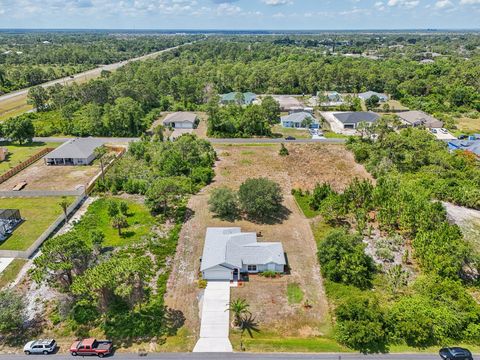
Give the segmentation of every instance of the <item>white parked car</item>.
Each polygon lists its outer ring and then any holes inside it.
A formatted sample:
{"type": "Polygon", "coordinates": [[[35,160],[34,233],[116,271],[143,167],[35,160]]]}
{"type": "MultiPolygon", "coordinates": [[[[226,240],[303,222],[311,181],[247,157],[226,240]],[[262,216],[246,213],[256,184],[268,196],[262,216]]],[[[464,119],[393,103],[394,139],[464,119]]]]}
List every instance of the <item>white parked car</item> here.
{"type": "Polygon", "coordinates": [[[28,342],[24,347],[24,352],[26,355],[35,354],[42,354],[47,355],[53,353],[55,350],[57,345],[55,340],[51,339],[39,339],[41,340],[36,340],[28,342]]]}
{"type": "Polygon", "coordinates": [[[440,131],[442,134],[448,134],[448,132],[445,128],[441,128],[440,131]]]}

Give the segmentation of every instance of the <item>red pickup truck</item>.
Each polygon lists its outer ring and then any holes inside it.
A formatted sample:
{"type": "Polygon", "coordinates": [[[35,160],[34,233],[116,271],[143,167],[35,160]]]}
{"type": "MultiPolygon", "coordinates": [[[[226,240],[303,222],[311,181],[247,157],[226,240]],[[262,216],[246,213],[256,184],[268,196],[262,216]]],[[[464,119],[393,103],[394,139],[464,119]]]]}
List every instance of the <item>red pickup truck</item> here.
{"type": "Polygon", "coordinates": [[[91,355],[95,355],[101,358],[112,353],[112,347],[113,349],[112,341],[99,341],[94,338],[88,338],[80,341],[77,341],[72,344],[70,348],[70,353],[74,356],[80,355],[81,356],[91,355]]]}

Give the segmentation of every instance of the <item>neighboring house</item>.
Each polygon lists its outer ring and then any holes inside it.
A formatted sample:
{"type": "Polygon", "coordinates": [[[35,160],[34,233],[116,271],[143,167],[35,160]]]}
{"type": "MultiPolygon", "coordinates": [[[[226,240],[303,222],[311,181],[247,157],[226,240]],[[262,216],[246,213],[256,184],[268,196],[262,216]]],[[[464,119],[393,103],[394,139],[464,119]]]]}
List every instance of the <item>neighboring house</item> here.
{"type": "Polygon", "coordinates": [[[342,95],[335,91],[329,91],[327,92],[319,93],[318,92],[317,97],[319,100],[319,105],[322,106],[326,107],[333,106],[339,106],[345,103],[344,102],[342,95]]]}
{"type": "Polygon", "coordinates": [[[302,111],[304,112],[295,112],[285,116],[281,116],[281,123],[283,127],[288,128],[305,128],[305,122],[311,119],[311,124],[307,127],[319,129],[319,123],[317,119],[311,114],[313,113],[302,111]]]}
{"type": "Polygon", "coordinates": [[[363,100],[365,101],[375,95],[379,98],[380,102],[387,102],[388,100],[388,96],[385,94],[372,91],[368,91],[363,93],[358,94],[358,97],[363,100]]]}
{"type": "Polygon", "coordinates": [[[105,143],[101,140],[90,137],[86,138],[75,138],[68,141],[46,155],[44,157],[44,162],[48,165],[89,165],[95,158],[94,150],[105,143]]]}
{"type": "Polygon", "coordinates": [[[474,154],[478,157],[480,158],[480,140],[449,140],[448,142],[448,146],[449,150],[453,151],[457,150],[461,150],[473,153],[474,154]]]}
{"type": "Polygon", "coordinates": [[[408,111],[404,112],[400,112],[396,114],[403,123],[408,126],[418,127],[419,126],[423,126],[430,129],[433,128],[443,128],[443,122],[421,111],[408,111]]]}
{"type": "Polygon", "coordinates": [[[241,101],[240,105],[249,105],[253,103],[256,99],[256,94],[249,92],[242,93],[236,92],[232,92],[230,93],[221,95],[220,103],[225,104],[234,104],[238,103],[239,99],[241,99],[241,101]]]}
{"type": "Polygon", "coordinates": [[[257,237],[256,233],[242,233],[240,227],[233,227],[229,228],[207,228],[200,270],[201,270],[203,279],[208,280],[238,280],[240,274],[251,273],[257,273],[265,271],[272,271],[280,273],[285,272],[286,260],[282,244],[278,242],[257,242],[257,237]]]}
{"type": "Polygon", "coordinates": [[[379,115],[373,112],[369,111],[370,112],[336,112],[332,113],[332,117],[336,124],[341,129],[357,129],[359,123],[365,122],[370,124],[376,122],[380,117],[379,115]]]}
{"type": "Polygon", "coordinates": [[[198,117],[195,113],[189,112],[176,112],[171,114],[167,115],[163,121],[163,125],[166,127],[171,127],[175,129],[193,129],[197,126],[198,122],[198,117]]]}

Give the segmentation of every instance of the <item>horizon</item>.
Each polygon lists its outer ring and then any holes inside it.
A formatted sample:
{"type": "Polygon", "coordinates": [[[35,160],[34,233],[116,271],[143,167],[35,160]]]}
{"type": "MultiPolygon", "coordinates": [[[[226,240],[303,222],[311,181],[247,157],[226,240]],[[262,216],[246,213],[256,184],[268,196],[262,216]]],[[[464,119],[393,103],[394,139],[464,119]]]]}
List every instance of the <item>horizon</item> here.
{"type": "Polygon", "coordinates": [[[225,31],[321,31],[410,30],[446,29],[455,30],[480,29],[480,0],[347,0],[343,1],[321,0],[124,0],[120,1],[106,0],[21,0],[0,0],[0,21],[3,29],[45,29],[110,30],[119,29],[167,31],[181,29],[196,31],[220,30],[225,31]]]}

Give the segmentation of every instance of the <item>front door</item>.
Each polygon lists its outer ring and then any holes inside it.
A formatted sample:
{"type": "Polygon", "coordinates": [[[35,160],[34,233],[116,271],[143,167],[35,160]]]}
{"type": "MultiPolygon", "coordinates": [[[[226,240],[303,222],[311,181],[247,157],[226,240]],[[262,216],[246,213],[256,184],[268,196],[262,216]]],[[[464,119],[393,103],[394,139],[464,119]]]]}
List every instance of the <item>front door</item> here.
{"type": "Polygon", "coordinates": [[[233,281],[238,281],[238,277],[239,273],[238,269],[234,269],[233,274],[233,281]]]}

